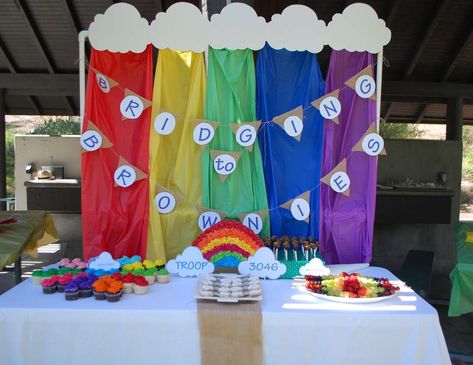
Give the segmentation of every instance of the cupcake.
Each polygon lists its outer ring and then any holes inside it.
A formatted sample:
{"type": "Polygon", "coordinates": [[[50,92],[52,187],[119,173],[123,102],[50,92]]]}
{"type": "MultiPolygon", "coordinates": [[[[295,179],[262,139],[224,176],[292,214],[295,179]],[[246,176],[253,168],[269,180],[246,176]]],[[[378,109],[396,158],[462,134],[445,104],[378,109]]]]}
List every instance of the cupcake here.
{"type": "Polygon", "coordinates": [[[150,285],[154,284],[154,283],[156,280],[155,274],[157,273],[157,269],[155,267],[151,267],[153,268],[148,269],[143,272],[143,277],[147,280],[150,285]]]}
{"type": "Polygon", "coordinates": [[[83,262],[79,262],[78,264],[77,262],[77,269],[83,270],[87,269],[87,263],[83,262]]]}
{"type": "Polygon", "coordinates": [[[43,291],[44,294],[52,294],[56,292],[57,290],[56,280],[51,278],[49,279],[44,279],[41,283],[41,284],[43,291]]]}
{"type": "Polygon", "coordinates": [[[159,283],[167,283],[170,281],[170,277],[169,273],[166,269],[162,269],[157,272],[157,279],[159,283]]]}
{"type": "Polygon", "coordinates": [[[79,297],[82,298],[87,298],[92,296],[92,282],[88,280],[86,280],[84,281],[78,285],[79,289],[79,297]]]}
{"type": "Polygon", "coordinates": [[[45,271],[43,271],[43,279],[49,279],[53,277],[53,276],[58,274],[58,269],[52,268],[45,271]]]}
{"type": "Polygon", "coordinates": [[[120,281],[122,281],[122,276],[119,272],[115,272],[117,273],[114,273],[110,275],[112,279],[120,281]]]}
{"type": "Polygon", "coordinates": [[[66,302],[67,301],[73,301],[78,299],[79,297],[79,288],[74,282],[70,282],[70,283],[66,285],[64,289],[66,302]]]}
{"type": "Polygon", "coordinates": [[[155,268],[156,266],[155,262],[150,260],[146,260],[144,261],[143,262],[143,267],[144,265],[145,269],[148,269],[155,268]]]}
{"type": "Polygon", "coordinates": [[[96,300],[104,300],[106,299],[106,295],[105,293],[108,287],[106,283],[102,280],[98,279],[100,280],[95,281],[93,285],[92,284],[93,289],[93,293],[95,297],[96,300]]]}
{"type": "Polygon", "coordinates": [[[148,291],[148,287],[149,285],[147,280],[142,276],[135,276],[134,280],[133,291],[135,294],[139,295],[143,295],[147,293],[148,291]]]}
{"type": "Polygon", "coordinates": [[[59,268],[60,268],[64,267],[70,263],[70,259],[66,258],[64,258],[60,260],[58,264],[59,268]]]}
{"type": "Polygon", "coordinates": [[[34,270],[32,273],[32,275],[31,279],[33,284],[36,285],[41,285],[41,283],[44,277],[43,270],[34,270]]]}
{"type": "Polygon", "coordinates": [[[123,288],[122,292],[125,294],[129,294],[133,293],[134,275],[133,276],[130,272],[122,277],[123,287],[123,288]]]}
{"type": "Polygon", "coordinates": [[[155,260],[155,264],[158,271],[159,270],[164,269],[165,265],[165,261],[160,259],[156,259],[158,260],[155,260]]]}
{"type": "Polygon", "coordinates": [[[73,278],[71,274],[70,273],[66,273],[58,278],[57,283],[57,291],[61,293],[63,293],[65,290],[65,286],[71,282],[73,278]]]}
{"type": "Polygon", "coordinates": [[[117,280],[113,280],[107,289],[106,294],[106,298],[108,302],[117,302],[119,301],[122,294],[123,284],[122,282],[117,280]]]}

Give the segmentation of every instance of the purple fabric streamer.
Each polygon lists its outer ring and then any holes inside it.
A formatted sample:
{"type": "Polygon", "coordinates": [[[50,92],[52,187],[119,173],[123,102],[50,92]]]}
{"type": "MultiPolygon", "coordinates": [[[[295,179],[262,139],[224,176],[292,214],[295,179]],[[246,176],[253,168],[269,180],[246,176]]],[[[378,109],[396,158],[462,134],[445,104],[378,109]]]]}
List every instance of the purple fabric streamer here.
{"type": "Polygon", "coordinates": [[[345,86],[345,82],[364,68],[373,64],[373,58],[371,54],[366,52],[349,52],[343,51],[332,51],[325,89],[326,94],[341,88],[339,98],[342,108],[338,125],[329,120],[325,120],[322,172],[322,176],[327,175],[343,158],[347,158],[347,173],[350,179],[350,196],[345,196],[332,190],[327,184],[321,184],[320,193],[320,248],[323,259],[329,264],[365,263],[371,261],[376,194],[377,168],[377,158],[368,156],[365,152],[350,152],[353,147],[376,119],[376,101],[359,97],[354,90],[349,87],[345,86]]]}

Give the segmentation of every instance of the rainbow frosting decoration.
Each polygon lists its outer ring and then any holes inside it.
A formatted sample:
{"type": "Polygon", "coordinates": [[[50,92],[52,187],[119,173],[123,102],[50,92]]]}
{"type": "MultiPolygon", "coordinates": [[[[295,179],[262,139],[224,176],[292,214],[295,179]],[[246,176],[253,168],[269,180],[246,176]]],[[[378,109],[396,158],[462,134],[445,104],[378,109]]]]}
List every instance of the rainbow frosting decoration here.
{"type": "Polygon", "coordinates": [[[257,249],[265,246],[253,231],[237,221],[233,220],[225,220],[211,226],[199,235],[195,240],[192,245],[200,249],[205,259],[213,263],[217,267],[237,267],[239,263],[246,260],[249,256],[254,255],[257,249]]]}

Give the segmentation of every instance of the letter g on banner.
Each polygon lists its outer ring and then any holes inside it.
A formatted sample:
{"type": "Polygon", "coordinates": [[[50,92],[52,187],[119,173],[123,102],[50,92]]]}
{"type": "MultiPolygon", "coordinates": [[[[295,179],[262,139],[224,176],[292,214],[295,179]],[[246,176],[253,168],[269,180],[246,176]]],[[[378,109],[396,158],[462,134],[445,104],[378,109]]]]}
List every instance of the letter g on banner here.
{"type": "Polygon", "coordinates": [[[361,75],[356,81],[355,86],[355,90],[358,96],[362,98],[370,98],[375,92],[376,87],[375,80],[369,75],[361,75]]]}
{"type": "Polygon", "coordinates": [[[252,125],[246,124],[248,125],[241,125],[236,132],[236,140],[238,144],[244,147],[248,147],[254,144],[255,140],[256,140],[257,134],[256,130],[252,125]]]}

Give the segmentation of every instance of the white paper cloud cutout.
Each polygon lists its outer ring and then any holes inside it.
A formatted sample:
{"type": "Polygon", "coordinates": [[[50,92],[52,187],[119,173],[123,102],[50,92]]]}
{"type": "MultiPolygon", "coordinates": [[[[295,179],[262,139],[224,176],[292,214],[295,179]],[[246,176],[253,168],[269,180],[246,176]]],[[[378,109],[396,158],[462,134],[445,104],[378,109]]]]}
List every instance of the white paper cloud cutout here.
{"type": "Polygon", "coordinates": [[[113,259],[112,255],[108,252],[104,251],[98,256],[90,259],[88,264],[88,268],[94,269],[96,270],[101,269],[105,270],[118,269],[120,266],[119,262],[113,259]]]}
{"type": "Polygon", "coordinates": [[[191,246],[185,249],[182,254],[178,255],[175,259],[170,259],[166,265],[166,269],[171,273],[176,273],[180,275],[178,276],[185,277],[196,276],[202,274],[209,274],[215,271],[215,265],[204,258],[201,251],[197,247],[191,246]]]}
{"type": "Polygon", "coordinates": [[[291,5],[283,10],[282,14],[276,14],[272,16],[271,20],[268,24],[267,31],[267,41],[273,49],[280,49],[284,48],[290,51],[309,51],[313,53],[319,53],[327,43],[326,26],[324,20],[319,20],[315,12],[307,6],[301,5],[291,5]]]}
{"type": "Polygon", "coordinates": [[[285,274],[286,270],[287,270],[286,266],[275,259],[274,254],[271,249],[266,247],[262,247],[257,250],[254,255],[249,257],[248,260],[240,262],[238,268],[239,273],[245,275],[257,275],[260,277],[272,279],[276,279],[285,274]],[[251,270],[250,267],[259,268],[263,268],[260,270],[251,270]],[[268,269],[270,270],[264,269],[266,267],[273,268],[277,268],[276,270],[268,269]]]}
{"type": "Polygon", "coordinates": [[[146,19],[142,18],[138,10],[132,5],[125,3],[118,3],[109,7],[104,14],[99,14],[95,16],[94,20],[89,27],[89,39],[92,46],[99,51],[106,50],[113,52],[125,53],[129,51],[139,53],[143,52],[150,41],[149,23],[146,19]]]}
{"type": "Polygon", "coordinates": [[[157,14],[155,20],[152,21],[150,28],[150,40],[156,48],[162,49],[167,48],[175,50],[184,51],[190,50],[196,52],[202,52],[207,49],[209,40],[209,22],[195,5],[185,2],[178,2],[169,7],[166,12],[161,12],[157,14]]]}
{"type": "Polygon", "coordinates": [[[310,260],[310,262],[303,266],[299,269],[299,273],[304,276],[305,275],[329,275],[330,273],[330,269],[324,265],[322,261],[318,258],[314,258],[310,260]]]}
{"type": "Polygon", "coordinates": [[[345,8],[342,14],[335,14],[327,26],[327,43],[335,50],[345,49],[350,52],[357,51],[367,51],[371,53],[377,53],[391,40],[391,32],[386,26],[384,20],[378,18],[377,13],[369,5],[361,3],[354,3],[345,8]]]}
{"type": "Polygon", "coordinates": [[[216,49],[228,48],[232,50],[248,48],[254,50],[259,50],[264,46],[266,38],[266,32],[267,24],[264,18],[258,16],[252,7],[243,3],[231,3],[223,8],[222,13],[212,15],[210,22],[210,46],[216,49]]]}

